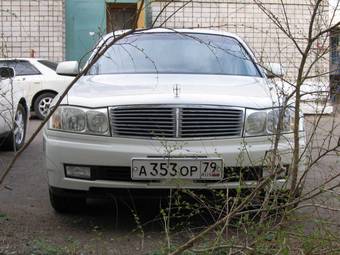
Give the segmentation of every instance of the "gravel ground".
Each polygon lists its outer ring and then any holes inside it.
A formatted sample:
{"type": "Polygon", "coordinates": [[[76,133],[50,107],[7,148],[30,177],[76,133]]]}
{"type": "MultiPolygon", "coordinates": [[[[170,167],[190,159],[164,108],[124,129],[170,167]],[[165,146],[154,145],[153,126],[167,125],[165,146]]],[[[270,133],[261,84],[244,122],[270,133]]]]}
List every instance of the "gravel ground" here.
{"type": "MultiPolygon", "coordinates": [[[[73,215],[61,215],[54,212],[49,203],[46,173],[43,166],[42,139],[41,133],[17,162],[5,181],[5,185],[0,187],[0,254],[72,254],[81,250],[85,254],[144,254],[161,246],[165,240],[161,222],[149,223],[142,231],[138,230],[135,219],[128,207],[120,203],[117,210],[114,204],[106,201],[93,201],[87,210],[81,213],[73,215]]],[[[320,162],[313,170],[306,183],[312,188],[330,175],[340,171],[339,157],[334,153],[320,162]]],[[[136,208],[144,223],[150,220],[158,213],[158,203],[137,203],[136,208]]],[[[316,139],[322,141],[322,137],[330,128],[332,116],[324,116],[322,120],[320,134],[316,139]]],[[[13,156],[10,152],[0,151],[0,173],[13,156]]],[[[340,212],[321,211],[326,219],[335,222],[340,222],[340,212]]],[[[320,202],[340,208],[340,202],[329,196],[324,196],[320,202]]],[[[30,134],[39,125],[40,121],[36,120],[30,120],[30,134]]],[[[316,212],[319,216],[320,211],[305,209],[299,213],[312,215],[316,212]]],[[[307,123],[307,132],[311,130],[311,125],[307,123]]],[[[309,116],[307,122],[313,121],[313,116],[309,116]]],[[[340,135],[340,130],[338,126],[336,135],[340,135]]],[[[340,124],[340,113],[336,117],[340,124]]],[[[340,226],[336,226],[340,231],[340,226]]]]}

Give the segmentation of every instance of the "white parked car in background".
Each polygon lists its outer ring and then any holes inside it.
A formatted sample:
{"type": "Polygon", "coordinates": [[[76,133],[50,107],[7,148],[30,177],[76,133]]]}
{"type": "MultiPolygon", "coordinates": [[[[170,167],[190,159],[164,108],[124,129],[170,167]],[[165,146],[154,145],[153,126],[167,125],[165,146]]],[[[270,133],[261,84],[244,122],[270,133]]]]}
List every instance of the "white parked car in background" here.
{"type": "MultiPolygon", "coordinates": [[[[208,30],[181,30],[154,29],[134,33],[116,42],[106,52],[74,86],[52,116],[44,131],[44,144],[51,203],[56,210],[62,212],[76,209],[88,196],[106,193],[117,195],[129,194],[158,196],[163,192],[167,193],[171,189],[236,189],[241,185],[249,188],[254,187],[268,173],[265,158],[270,155],[280,107],[273,103],[266,76],[259,67],[247,45],[236,35],[208,30]]],[[[279,188],[287,182],[287,170],[291,164],[293,139],[292,128],[294,114],[290,109],[286,109],[283,125],[283,137],[279,143],[282,172],[273,182],[279,188]]],[[[59,63],[58,69],[61,74],[74,74],[78,64],[72,62],[59,63]]],[[[301,146],[304,145],[303,131],[301,130],[301,146]]],[[[109,39],[109,34],[100,45],[109,39]]]]}
{"type": "Polygon", "coordinates": [[[27,104],[27,100],[25,97],[25,92],[24,88],[19,85],[14,85],[13,80],[15,77],[15,72],[13,68],[7,67],[0,67],[0,148],[6,148],[12,150],[16,150],[20,149],[24,145],[27,127],[29,109],[27,104]]]}
{"type": "MultiPolygon", "coordinates": [[[[300,106],[302,114],[330,114],[334,111],[330,98],[330,88],[328,79],[327,81],[314,80],[310,79],[302,85],[300,89],[301,98],[301,102],[300,106]]],[[[295,93],[296,86],[280,79],[273,79],[272,85],[274,89],[275,93],[289,96],[295,93]]]]}
{"type": "Polygon", "coordinates": [[[27,58],[14,58],[16,59],[7,58],[5,59],[0,59],[0,67],[5,66],[14,68],[16,75],[14,79],[14,84],[24,86],[27,94],[28,102],[31,111],[34,111],[37,116],[42,120],[47,115],[50,104],[52,100],[57,94],[65,89],[69,85],[73,78],[68,76],[63,76],[56,74],[57,63],[43,59],[27,58]]]}

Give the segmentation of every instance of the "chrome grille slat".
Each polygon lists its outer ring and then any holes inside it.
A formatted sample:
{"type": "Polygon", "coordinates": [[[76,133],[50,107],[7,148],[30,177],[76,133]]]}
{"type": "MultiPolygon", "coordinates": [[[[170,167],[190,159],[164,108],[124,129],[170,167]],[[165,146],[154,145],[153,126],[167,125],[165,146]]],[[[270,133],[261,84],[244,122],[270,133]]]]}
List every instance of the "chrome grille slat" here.
{"type": "Polygon", "coordinates": [[[158,126],[152,126],[146,127],[136,126],[132,127],[127,126],[123,127],[115,126],[116,129],[129,131],[134,130],[140,130],[144,132],[153,131],[151,132],[157,131],[155,132],[167,131],[172,132],[174,131],[172,127],[169,127],[161,128],[158,126]]]}
{"type": "MultiPolygon", "coordinates": [[[[162,129],[157,129],[157,128],[145,130],[144,128],[140,128],[137,127],[133,129],[138,131],[136,132],[144,133],[148,133],[152,134],[157,133],[172,133],[173,131],[169,129],[168,130],[164,129],[160,130],[162,129]]],[[[129,128],[120,128],[120,131],[125,132],[129,132],[132,130],[129,128]]]]}
{"type": "Polygon", "coordinates": [[[164,108],[159,108],[159,110],[155,110],[154,108],[146,108],[142,109],[127,109],[125,110],[117,109],[117,112],[144,112],[161,112],[172,111],[172,109],[164,108]]]}
{"type": "MultiPolygon", "coordinates": [[[[227,133],[239,132],[240,130],[241,129],[229,129],[228,130],[222,129],[217,129],[219,130],[215,129],[216,130],[212,131],[208,129],[200,129],[199,131],[202,132],[208,132],[212,133],[216,132],[216,133],[220,132],[227,133]]],[[[181,133],[190,132],[194,132],[192,131],[198,132],[198,130],[199,129],[185,129],[181,131],[183,132],[181,133]]]]}
{"type": "MultiPolygon", "coordinates": [[[[224,117],[226,118],[220,117],[216,117],[212,118],[214,121],[217,120],[242,120],[242,118],[235,118],[229,117],[231,118],[224,117]]],[[[209,118],[205,118],[198,116],[199,117],[194,118],[196,117],[186,117],[187,120],[192,120],[207,121],[211,119],[209,118]]]]}
{"type": "Polygon", "coordinates": [[[134,132],[134,135],[131,135],[131,132],[120,132],[120,136],[135,137],[148,137],[152,138],[154,137],[161,138],[165,137],[163,138],[172,138],[173,136],[172,134],[154,133],[148,133],[138,132],[134,132]]]}
{"type": "Polygon", "coordinates": [[[133,126],[142,127],[154,127],[167,128],[168,126],[166,122],[166,124],[162,123],[164,124],[156,123],[158,124],[148,123],[150,124],[146,123],[141,124],[139,123],[126,123],[124,124],[113,124],[114,126],[119,127],[129,127],[133,126]]]}
{"type": "Polygon", "coordinates": [[[186,116],[193,117],[199,116],[210,117],[217,117],[222,118],[233,117],[236,115],[230,114],[219,114],[221,113],[217,114],[205,113],[200,112],[196,114],[194,113],[182,113],[186,115],[186,116]]]}
{"type": "Polygon", "coordinates": [[[208,132],[206,133],[198,133],[192,134],[194,133],[188,134],[184,134],[186,135],[181,137],[184,137],[189,138],[206,137],[222,137],[233,136],[234,133],[229,133],[229,136],[228,133],[222,132],[212,132],[208,133],[208,132]]]}
{"type": "Polygon", "coordinates": [[[125,122],[137,120],[144,120],[143,123],[146,119],[147,120],[151,121],[158,120],[156,121],[161,120],[164,122],[172,122],[172,119],[166,118],[161,118],[163,117],[159,118],[160,117],[156,118],[152,118],[140,117],[136,117],[130,118],[132,117],[126,118],[116,117],[116,119],[118,119],[123,122],[125,121],[125,122]]]}
{"type": "MultiPolygon", "coordinates": [[[[198,123],[200,126],[200,128],[212,128],[210,127],[219,128],[224,128],[235,127],[235,124],[225,124],[221,123],[220,125],[216,125],[202,124],[198,123]]],[[[182,129],[187,128],[193,128],[198,126],[196,125],[187,125],[184,127],[182,127],[182,129]]],[[[190,124],[192,124],[191,122],[190,124]]]]}
{"type": "MultiPolygon", "coordinates": [[[[135,112],[131,113],[130,112],[128,113],[116,113],[117,116],[123,116],[121,117],[128,116],[133,116],[137,114],[143,114],[147,112],[135,112]]],[[[165,116],[171,112],[161,112],[159,113],[153,112],[151,113],[147,113],[149,117],[150,116],[156,116],[163,115],[165,116]]]]}
{"type": "MultiPolygon", "coordinates": [[[[149,124],[149,122],[135,121],[136,122],[130,121],[129,122],[123,121],[119,121],[119,124],[113,124],[114,126],[123,125],[144,125],[149,124]]],[[[164,125],[171,125],[172,122],[157,122],[157,125],[163,126],[164,125]]],[[[151,124],[156,125],[150,122],[150,126],[151,124]]]]}
{"type": "Polygon", "coordinates": [[[158,105],[142,105],[138,106],[122,106],[110,108],[110,112],[112,132],[113,136],[140,137],[163,138],[197,138],[230,137],[240,137],[242,132],[243,124],[243,110],[238,108],[214,106],[195,106],[185,105],[181,106],[177,105],[166,106],[158,105]]]}

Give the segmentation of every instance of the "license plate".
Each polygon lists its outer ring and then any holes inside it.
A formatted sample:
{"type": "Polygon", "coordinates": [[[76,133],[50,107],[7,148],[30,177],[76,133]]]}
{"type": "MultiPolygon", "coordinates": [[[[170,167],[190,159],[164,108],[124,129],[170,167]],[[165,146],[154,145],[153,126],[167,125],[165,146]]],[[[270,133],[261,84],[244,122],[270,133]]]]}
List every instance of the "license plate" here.
{"type": "Polygon", "coordinates": [[[131,176],[132,179],[142,179],[146,180],[163,179],[181,179],[204,180],[219,180],[223,178],[223,160],[218,158],[204,158],[200,159],[194,158],[171,158],[167,159],[153,158],[136,158],[132,159],[131,176]]]}

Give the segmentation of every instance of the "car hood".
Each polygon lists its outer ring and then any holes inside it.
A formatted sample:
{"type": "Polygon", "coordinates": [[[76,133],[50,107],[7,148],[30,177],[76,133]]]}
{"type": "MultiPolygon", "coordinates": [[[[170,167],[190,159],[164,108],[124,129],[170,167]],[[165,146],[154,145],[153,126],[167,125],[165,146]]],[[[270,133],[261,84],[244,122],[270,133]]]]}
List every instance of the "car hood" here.
{"type": "Polygon", "coordinates": [[[199,104],[222,105],[259,108],[272,107],[273,103],[266,80],[260,77],[231,76],[227,75],[206,75],[178,74],[118,74],[116,75],[105,75],[85,76],[80,79],[69,92],[63,103],[89,107],[102,107],[120,105],[155,104],[199,104]]]}

